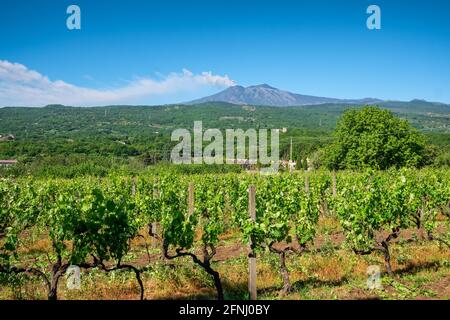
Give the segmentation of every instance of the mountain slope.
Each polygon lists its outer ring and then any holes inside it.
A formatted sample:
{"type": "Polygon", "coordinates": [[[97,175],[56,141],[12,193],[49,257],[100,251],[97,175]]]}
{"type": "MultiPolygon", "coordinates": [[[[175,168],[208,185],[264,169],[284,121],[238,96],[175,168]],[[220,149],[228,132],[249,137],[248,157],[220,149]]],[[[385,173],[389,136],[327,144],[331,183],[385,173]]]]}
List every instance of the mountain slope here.
{"type": "Polygon", "coordinates": [[[253,105],[276,106],[284,107],[289,106],[316,105],[316,104],[335,103],[362,104],[368,104],[381,102],[381,100],[369,98],[352,100],[350,99],[338,99],[297,94],[275,88],[265,84],[260,85],[245,87],[237,85],[228,88],[216,94],[189,102],[188,104],[195,104],[209,102],[225,102],[242,105],[247,104],[253,105]]]}

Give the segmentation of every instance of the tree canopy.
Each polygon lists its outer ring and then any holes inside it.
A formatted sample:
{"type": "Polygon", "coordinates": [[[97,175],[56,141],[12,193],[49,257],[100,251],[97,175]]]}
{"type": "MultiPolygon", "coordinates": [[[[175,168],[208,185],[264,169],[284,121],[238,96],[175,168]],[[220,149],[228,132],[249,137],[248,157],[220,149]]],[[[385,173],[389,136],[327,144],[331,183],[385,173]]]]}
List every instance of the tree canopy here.
{"type": "Polygon", "coordinates": [[[346,111],[340,120],[334,133],[335,141],[325,149],[325,164],[332,169],[350,169],[365,168],[386,169],[392,167],[420,167],[426,164],[428,159],[425,138],[405,120],[398,118],[390,111],[373,106],[368,106],[361,109],[351,109],[346,111]]]}

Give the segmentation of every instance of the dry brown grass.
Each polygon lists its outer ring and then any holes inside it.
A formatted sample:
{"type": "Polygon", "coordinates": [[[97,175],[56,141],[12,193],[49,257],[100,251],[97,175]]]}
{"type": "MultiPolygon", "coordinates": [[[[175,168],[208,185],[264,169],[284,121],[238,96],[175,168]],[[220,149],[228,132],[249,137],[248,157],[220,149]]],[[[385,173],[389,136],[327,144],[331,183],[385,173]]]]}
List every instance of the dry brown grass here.
{"type": "MultiPolygon", "coordinates": [[[[300,256],[292,254],[288,256],[287,260],[293,292],[284,299],[368,299],[392,297],[398,298],[399,294],[394,286],[390,285],[381,293],[365,290],[366,271],[368,266],[375,264],[384,269],[384,259],[378,252],[367,256],[358,256],[345,249],[341,248],[324,253],[306,253],[300,256]]],[[[151,270],[142,274],[146,299],[215,299],[215,290],[208,275],[198,268],[194,268],[192,261],[188,259],[171,261],[171,265],[160,262],[158,249],[153,249],[150,264],[146,255],[146,244],[150,246],[152,239],[142,230],[143,237],[136,238],[131,243],[135,257],[130,261],[140,267],[147,266],[151,270]]],[[[434,298],[447,298],[450,284],[450,251],[434,242],[394,243],[391,248],[392,264],[396,280],[407,286],[419,286],[435,293],[434,298]]],[[[97,299],[128,299],[133,300],[139,298],[139,287],[132,273],[123,271],[114,275],[96,271],[90,274],[83,272],[83,285],[81,290],[68,290],[65,286],[65,278],[62,278],[59,287],[59,298],[88,300],[97,299]]],[[[236,231],[231,231],[222,236],[214,267],[221,275],[226,296],[233,299],[246,298],[247,282],[247,247],[241,243],[236,231]]],[[[263,298],[277,298],[282,285],[281,277],[278,268],[278,256],[266,253],[258,256],[257,269],[259,295],[263,298]]],[[[41,281],[36,280],[26,281],[15,289],[7,286],[0,286],[0,299],[46,299],[46,294],[41,281]]],[[[329,239],[332,243],[343,242],[336,219],[321,216],[319,231],[331,233],[329,239]]],[[[41,254],[51,249],[51,243],[47,237],[43,236],[21,248],[20,254],[32,255],[41,254]]],[[[428,298],[425,291],[420,291],[414,298],[428,298]]],[[[319,246],[325,241],[318,241],[319,246]]]]}

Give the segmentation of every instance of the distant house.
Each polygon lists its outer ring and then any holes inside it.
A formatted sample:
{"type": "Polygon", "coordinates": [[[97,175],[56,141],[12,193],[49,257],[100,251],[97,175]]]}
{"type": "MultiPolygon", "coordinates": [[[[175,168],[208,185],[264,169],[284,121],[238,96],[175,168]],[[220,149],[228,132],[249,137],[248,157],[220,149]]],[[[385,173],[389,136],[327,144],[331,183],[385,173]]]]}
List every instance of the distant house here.
{"type": "MultiPolygon", "coordinates": [[[[224,163],[227,164],[239,165],[240,166],[245,170],[255,170],[257,166],[257,160],[255,159],[224,159],[224,163]]],[[[191,157],[191,163],[214,163],[214,157],[210,158],[209,158],[205,156],[203,157],[191,157]]]]}
{"type": "Polygon", "coordinates": [[[12,166],[17,164],[17,160],[0,160],[0,167],[5,167],[12,166]]]}
{"type": "Polygon", "coordinates": [[[294,171],[296,168],[297,163],[296,161],[288,160],[280,160],[280,163],[282,167],[290,171],[294,171]]]}
{"type": "Polygon", "coordinates": [[[4,136],[2,135],[0,135],[0,141],[13,141],[15,140],[15,136],[10,134],[4,136]]]}
{"type": "Polygon", "coordinates": [[[242,167],[242,169],[247,170],[255,170],[256,168],[257,160],[253,159],[233,159],[233,163],[238,165],[242,167]]]}

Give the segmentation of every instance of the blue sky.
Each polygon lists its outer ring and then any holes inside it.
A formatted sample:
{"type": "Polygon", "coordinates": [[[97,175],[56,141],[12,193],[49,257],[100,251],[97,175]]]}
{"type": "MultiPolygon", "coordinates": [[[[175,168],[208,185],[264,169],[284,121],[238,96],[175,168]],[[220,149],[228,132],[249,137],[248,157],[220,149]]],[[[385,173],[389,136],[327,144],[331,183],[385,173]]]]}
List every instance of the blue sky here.
{"type": "Polygon", "coordinates": [[[340,98],[374,97],[383,99],[408,100],[416,98],[450,103],[450,1],[362,0],[323,1],[201,0],[116,1],[112,0],[2,0],[0,14],[0,105],[40,105],[57,102],[78,105],[100,105],[113,103],[144,104],[172,103],[189,100],[219,91],[234,83],[246,86],[263,83],[297,93],[340,98]],[[370,30],[366,28],[366,9],[372,3],[381,7],[382,30],[370,30]],[[69,31],[66,27],[66,9],[71,3],[81,7],[81,30],[69,31]]]}

